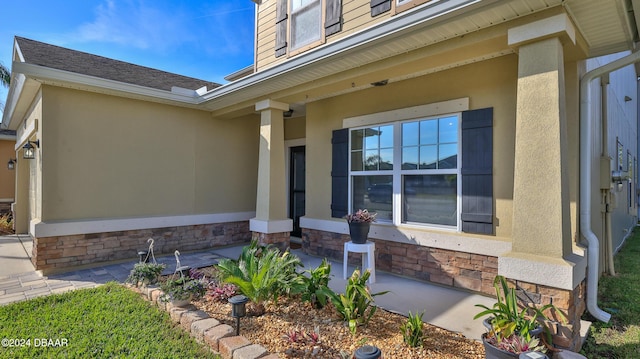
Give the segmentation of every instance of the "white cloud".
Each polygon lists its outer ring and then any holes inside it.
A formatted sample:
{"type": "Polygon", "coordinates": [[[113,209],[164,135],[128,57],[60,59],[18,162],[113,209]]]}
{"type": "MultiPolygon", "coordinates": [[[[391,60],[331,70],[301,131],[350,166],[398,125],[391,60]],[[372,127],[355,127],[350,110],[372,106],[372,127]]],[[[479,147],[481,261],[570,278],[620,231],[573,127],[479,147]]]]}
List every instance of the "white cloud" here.
{"type": "Polygon", "coordinates": [[[91,22],[80,25],[76,33],[76,41],[85,42],[106,42],[139,49],[154,49],[162,51],[178,45],[188,39],[188,34],[185,30],[184,17],[179,9],[162,9],[154,7],[152,3],[148,4],[144,1],[137,1],[133,0],[121,1],[106,0],[95,9],[96,18],[91,22]]]}

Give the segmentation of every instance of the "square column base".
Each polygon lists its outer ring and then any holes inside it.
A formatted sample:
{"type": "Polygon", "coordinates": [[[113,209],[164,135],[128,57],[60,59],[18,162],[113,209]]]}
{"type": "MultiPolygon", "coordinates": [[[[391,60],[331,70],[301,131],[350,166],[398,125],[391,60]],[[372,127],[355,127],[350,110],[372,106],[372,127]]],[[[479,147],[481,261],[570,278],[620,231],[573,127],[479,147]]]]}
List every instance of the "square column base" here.
{"type": "Polygon", "coordinates": [[[290,245],[290,232],[268,233],[264,233],[260,232],[252,231],[252,240],[256,240],[259,245],[266,246],[270,246],[275,247],[282,251],[289,249],[290,245]]]}

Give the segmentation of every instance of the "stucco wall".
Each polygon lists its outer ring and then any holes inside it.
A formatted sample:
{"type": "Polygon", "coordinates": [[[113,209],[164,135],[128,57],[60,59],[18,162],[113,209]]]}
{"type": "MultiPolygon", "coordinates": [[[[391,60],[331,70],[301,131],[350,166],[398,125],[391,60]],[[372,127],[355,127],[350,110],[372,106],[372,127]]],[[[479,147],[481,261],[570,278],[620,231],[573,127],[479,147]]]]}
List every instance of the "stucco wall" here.
{"type": "Polygon", "coordinates": [[[496,227],[496,236],[509,238],[511,234],[513,166],[517,59],[514,54],[442,72],[342,96],[307,104],[307,160],[310,165],[307,166],[307,218],[330,219],[331,167],[331,130],[342,128],[342,120],[345,118],[466,97],[470,97],[470,109],[494,107],[494,188],[496,227]]]}
{"type": "Polygon", "coordinates": [[[42,221],[179,215],[251,211],[255,210],[258,124],[258,116],[223,121],[214,119],[206,112],[48,86],[44,86],[41,148],[43,181],[43,198],[42,221]]]}
{"type": "Polygon", "coordinates": [[[16,159],[16,153],[14,149],[15,144],[15,140],[4,139],[0,139],[0,202],[5,202],[14,198],[15,186],[15,169],[10,171],[7,167],[8,159],[16,159]]]}

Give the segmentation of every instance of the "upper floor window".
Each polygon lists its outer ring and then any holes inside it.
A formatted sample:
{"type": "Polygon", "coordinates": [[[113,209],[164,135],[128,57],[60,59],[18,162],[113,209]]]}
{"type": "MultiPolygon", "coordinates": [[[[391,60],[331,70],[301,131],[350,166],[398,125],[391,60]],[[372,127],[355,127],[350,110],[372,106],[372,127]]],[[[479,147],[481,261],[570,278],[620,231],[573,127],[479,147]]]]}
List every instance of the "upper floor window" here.
{"type": "Polygon", "coordinates": [[[325,37],[340,31],[342,24],[342,19],[341,15],[342,7],[342,0],[278,0],[276,11],[276,37],[275,56],[278,57],[284,55],[293,51],[297,52],[305,50],[305,49],[324,42],[325,37]]]}
{"type": "Polygon", "coordinates": [[[294,50],[306,45],[310,44],[321,39],[321,0],[291,0],[291,23],[290,27],[291,49],[294,50]]]}

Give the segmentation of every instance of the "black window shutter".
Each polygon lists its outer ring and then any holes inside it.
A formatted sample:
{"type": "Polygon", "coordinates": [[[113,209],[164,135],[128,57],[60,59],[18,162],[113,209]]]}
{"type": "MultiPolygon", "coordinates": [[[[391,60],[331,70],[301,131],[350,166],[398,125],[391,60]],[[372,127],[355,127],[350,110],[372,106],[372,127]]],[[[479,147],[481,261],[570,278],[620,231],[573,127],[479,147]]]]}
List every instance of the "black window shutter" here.
{"type": "Polygon", "coordinates": [[[374,17],[385,12],[389,11],[391,8],[391,1],[393,0],[371,0],[370,2],[371,12],[371,16],[374,17]]]}
{"type": "Polygon", "coordinates": [[[288,17],[287,12],[287,0],[278,0],[276,10],[276,31],[275,54],[275,58],[286,54],[287,48],[287,21],[288,17]]]}
{"type": "Polygon", "coordinates": [[[341,31],[342,22],[341,15],[342,9],[341,0],[327,0],[326,3],[325,29],[325,37],[341,31]]]}
{"type": "Polygon", "coordinates": [[[461,216],[463,232],[485,234],[493,234],[493,182],[492,178],[493,160],[493,107],[462,112],[462,211],[461,216]]]}
{"type": "Polygon", "coordinates": [[[332,217],[337,218],[343,218],[348,212],[348,162],[349,150],[348,137],[349,133],[348,129],[333,130],[332,145],[332,169],[331,173],[332,179],[332,190],[331,213],[332,217]]]}

